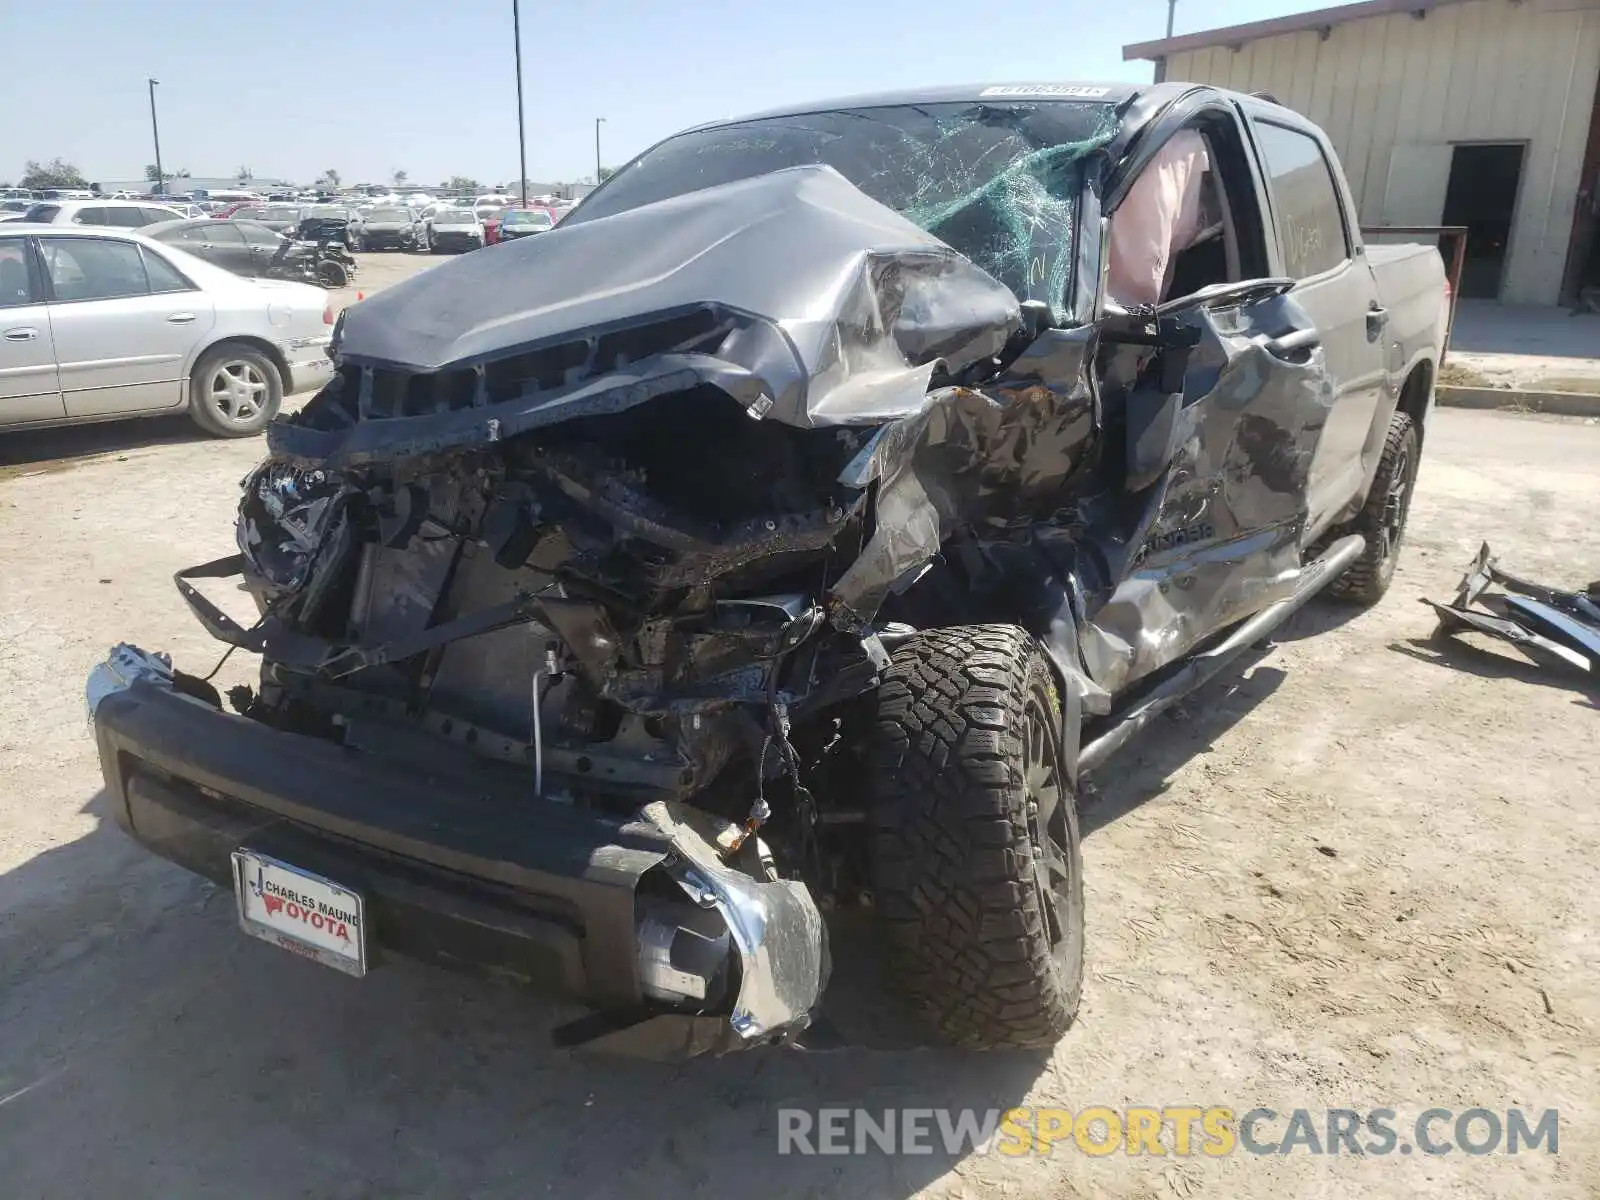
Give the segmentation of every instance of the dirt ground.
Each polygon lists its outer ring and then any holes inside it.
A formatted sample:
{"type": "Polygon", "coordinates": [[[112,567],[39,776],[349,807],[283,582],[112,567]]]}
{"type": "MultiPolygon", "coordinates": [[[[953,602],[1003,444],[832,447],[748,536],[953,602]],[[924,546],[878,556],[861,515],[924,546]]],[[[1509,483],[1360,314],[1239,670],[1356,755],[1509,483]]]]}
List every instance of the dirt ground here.
{"type": "MultiPolygon", "coordinates": [[[[115,640],[132,640],[208,670],[217,653],[172,589],[172,571],[231,551],[236,485],[262,446],[202,440],[175,421],[3,439],[0,498],[0,1189],[6,1197],[327,1198],[594,1196],[931,1197],[1579,1197],[1600,1195],[1600,888],[1600,737],[1594,697],[1491,650],[1439,649],[1420,595],[1446,596],[1484,538],[1508,566],[1544,581],[1578,583],[1600,575],[1600,429],[1594,422],[1449,410],[1434,415],[1406,553],[1392,594],[1370,613],[1312,604],[1271,647],[1200,694],[1110,765],[1084,812],[1090,967],[1080,1022],[1052,1054],[979,1056],[868,1045],[830,1052],[766,1052],[667,1068],[552,1051],[546,1036],[575,1010],[511,988],[400,963],[355,981],[238,934],[229,896],[138,849],[111,824],[80,697],[85,673],[115,640]],[[1425,1108],[1561,1109],[1560,1152],[1486,1156],[1088,1157],[1066,1142],[1049,1157],[778,1157],[779,1108],[1159,1105],[1400,1110],[1399,1126],[1425,1108]]],[[[421,266],[395,256],[361,283],[421,266]]],[[[870,975],[871,953],[842,956],[870,975]]]]}

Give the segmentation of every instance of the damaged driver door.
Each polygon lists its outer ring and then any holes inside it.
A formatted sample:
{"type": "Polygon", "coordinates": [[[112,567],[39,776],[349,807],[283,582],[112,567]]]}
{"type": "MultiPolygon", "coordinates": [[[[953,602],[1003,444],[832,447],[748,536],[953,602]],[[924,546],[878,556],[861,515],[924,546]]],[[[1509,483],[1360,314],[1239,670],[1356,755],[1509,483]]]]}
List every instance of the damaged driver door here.
{"type": "Polygon", "coordinates": [[[1093,622],[1110,641],[1111,660],[1126,665],[1107,683],[1113,690],[1176,660],[1204,639],[1292,592],[1298,575],[1302,535],[1308,517],[1308,479],[1334,396],[1316,326],[1290,293],[1292,280],[1265,279],[1211,287],[1160,307],[1150,316],[1107,317],[1102,334],[1117,356],[1127,355],[1138,364],[1121,404],[1125,417],[1126,457],[1123,492],[1133,524],[1112,564],[1118,582],[1093,622]]]}
{"type": "MultiPolygon", "coordinates": [[[[1173,254],[1163,301],[1131,312],[1099,305],[1101,389],[1109,429],[1121,429],[1125,457],[1113,515],[1103,522],[1106,601],[1091,617],[1091,658],[1101,665],[1096,682],[1114,691],[1181,658],[1204,640],[1294,591],[1307,531],[1311,475],[1336,394],[1318,324],[1276,265],[1266,189],[1236,108],[1217,97],[1200,97],[1161,116],[1107,191],[1110,221],[1168,142],[1188,130],[1205,139],[1204,173],[1188,186],[1199,191],[1201,220],[1173,254]]],[[[1111,276],[1102,269],[1102,295],[1111,276]]]]}

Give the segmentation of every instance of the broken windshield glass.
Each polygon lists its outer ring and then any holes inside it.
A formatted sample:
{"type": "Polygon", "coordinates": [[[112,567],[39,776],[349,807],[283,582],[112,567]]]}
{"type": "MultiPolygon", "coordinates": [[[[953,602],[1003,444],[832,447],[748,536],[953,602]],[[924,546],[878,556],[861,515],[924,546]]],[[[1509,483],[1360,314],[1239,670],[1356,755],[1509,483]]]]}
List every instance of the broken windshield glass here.
{"type": "Polygon", "coordinates": [[[751,120],[691,131],[666,140],[627,167],[575,211],[567,224],[590,221],[675,196],[795,166],[818,164],[831,166],[869,196],[906,217],[958,250],[1025,300],[1043,301],[1057,318],[1063,317],[1076,241],[1077,210],[1085,158],[1115,135],[1117,112],[1109,103],[949,103],[845,109],[751,120]]]}

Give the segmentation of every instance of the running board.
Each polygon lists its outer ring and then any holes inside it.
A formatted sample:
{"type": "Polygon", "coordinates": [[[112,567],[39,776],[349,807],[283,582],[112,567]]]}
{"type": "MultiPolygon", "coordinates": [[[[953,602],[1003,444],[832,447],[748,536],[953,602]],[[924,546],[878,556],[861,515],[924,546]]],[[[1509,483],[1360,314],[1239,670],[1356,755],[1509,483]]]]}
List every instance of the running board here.
{"type": "Polygon", "coordinates": [[[1080,749],[1078,764],[1080,772],[1087,773],[1098,767],[1166,710],[1210,680],[1244,651],[1280,625],[1334,580],[1366,550],[1365,538],[1354,533],[1333,543],[1321,557],[1304,567],[1294,592],[1237,626],[1222,642],[1191,657],[1180,669],[1154,687],[1123,714],[1113,717],[1110,726],[1080,749]]]}

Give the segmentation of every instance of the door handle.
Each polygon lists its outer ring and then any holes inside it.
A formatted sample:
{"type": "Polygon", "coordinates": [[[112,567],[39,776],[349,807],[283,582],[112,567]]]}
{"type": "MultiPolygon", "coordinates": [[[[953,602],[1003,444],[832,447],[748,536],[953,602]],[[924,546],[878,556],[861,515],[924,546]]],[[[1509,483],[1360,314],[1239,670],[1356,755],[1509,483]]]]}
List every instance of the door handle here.
{"type": "Polygon", "coordinates": [[[23,342],[35,340],[37,336],[37,329],[30,327],[17,327],[5,331],[3,336],[6,341],[23,342]]]}
{"type": "Polygon", "coordinates": [[[191,312],[179,312],[170,315],[167,319],[168,323],[179,324],[185,324],[194,322],[197,318],[195,313],[191,312]]]}
{"type": "Polygon", "coordinates": [[[1264,348],[1276,358],[1288,360],[1295,356],[1308,353],[1320,347],[1322,343],[1320,332],[1313,328],[1293,332],[1280,337],[1267,339],[1264,343],[1264,348]]]}

